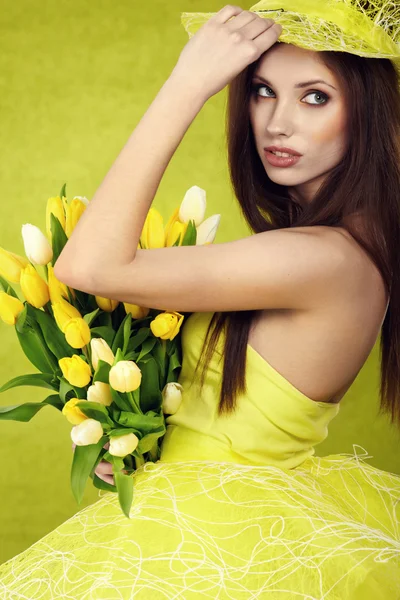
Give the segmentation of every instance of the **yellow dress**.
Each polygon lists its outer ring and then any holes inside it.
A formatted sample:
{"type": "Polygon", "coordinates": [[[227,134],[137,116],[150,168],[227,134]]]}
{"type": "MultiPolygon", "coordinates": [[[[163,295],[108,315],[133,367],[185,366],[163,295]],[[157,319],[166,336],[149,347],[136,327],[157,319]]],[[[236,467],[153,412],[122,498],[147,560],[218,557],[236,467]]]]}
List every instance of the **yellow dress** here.
{"type": "Polygon", "coordinates": [[[190,386],[209,320],[213,313],[193,313],[185,322],[182,332],[183,363],[179,381],[184,388],[182,405],[176,414],[168,417],[160,461],[143,465],[135,474],[134,495],[130,520],[122,514],[116,494],[104,491],[97,502],[83,509],[29,548],[0,566],[0,599],[146,600],[208,598],[221,600],[266,598],[280,600],[400,600],[400,477],[369,465],[358,455],[337,454],[321,458],[314,456],[314,446],[327,437],[329,422],[339,413],[340,405],[313,401],[298,390],[264,360],[251,346],[247,347],[247,393],[238,397],[238,411],[231,415],[218,417],[217,413],[222,369],[222,337],[209,367],[202,395],[198,393],[198,379],[190,386]]]}

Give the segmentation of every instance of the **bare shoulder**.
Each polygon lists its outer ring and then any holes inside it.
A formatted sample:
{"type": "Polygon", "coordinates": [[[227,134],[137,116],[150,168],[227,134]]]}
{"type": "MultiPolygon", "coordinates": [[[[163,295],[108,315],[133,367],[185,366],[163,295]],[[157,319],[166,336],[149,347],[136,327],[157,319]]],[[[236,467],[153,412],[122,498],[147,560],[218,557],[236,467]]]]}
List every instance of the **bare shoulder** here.
{"type": "Polygon", "coordinates": [[[350,233],[344,227],[315,226],[317,227],[309,227],[299,228],[323,239],[327,244],[332,245],[338,250],[344,261],[342,274],[343,278],[343,294],[339,295],[346,301],[350,298],[357,302],[357,299],[372,303],[378,312],[386,309],[388,300],[387,290],[382,275],[380,271],[372,259],[366,251],[350,233]]]}

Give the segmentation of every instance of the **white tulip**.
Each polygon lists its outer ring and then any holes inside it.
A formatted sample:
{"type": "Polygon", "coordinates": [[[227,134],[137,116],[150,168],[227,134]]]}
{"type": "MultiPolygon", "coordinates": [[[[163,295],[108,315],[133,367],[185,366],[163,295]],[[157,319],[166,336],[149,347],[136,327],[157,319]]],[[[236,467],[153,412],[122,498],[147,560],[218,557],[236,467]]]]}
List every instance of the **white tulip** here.
{"type": "Polygon", "coordinates": [[[96,371],[98,367],[98,363],[100,359],[108,364],[113,365],[115,357],[110,347],[106,341],[102,338],[92,338],[90,343],[92,354],[91,360],[94,370],[96,371]]]}
{"type": "Polygon", "coordinates": [[[202,245],[209,244],[213,242],[215,238],[219,224],[221,216],[220,214],[216,214],[211,216],[204,221],[196,228],[197,232],[196,245],[202,245]]]}
{"type": "Polygon", "coordinates": [[[176,382],[168,382],[165,386],[162,392],[162,407],[163,413],[168,414],[175,414],[180,406],[182,401],[182,396],[183,386],[176,382]]]}
{"type": "Polygon", "coordinates": [[[104,382],[96,381],[94,384],[90,385],[87,391],[87,400],[90,401],[97,402],[105,406],[110,406],[113,401],[110,385],[104,382]]]}
{"type": "Polygon", "coordinates": [[[202,223],[204,219],[206,207],[206,191],[198,186],[195,185],[188,189],[180,206],[179,213],[179,220],[183,223],[187,223],[191,220],[194,220],[196,227],[202,223]]]}
{"type": "Polygon", "coordinates": [[[71,431],[71,438],[74,443],[78,446],[84,446],[98,443],[103,435],[103,430],[100,422],[94,419],[89,418],[84,421],[78,425],[74,426],[71,431]]]}
{"type": "Polygon", "coordinates": [[[37,265],[46,265],[53,259],[53,250],[46,236],[41,231],[39,228],[31,224],[24,224],[22,227],[22,234],[24,245],[25,253],[30,262],[37,265]]]}
{"type": "Polygon", "coordinates": [[[125,435],[119,436],[111,436],[110,439],[109,453],[114,456],[120,457],[124,457],[134,451],[138,445],[139,441],[138,437],[134,433],[130,433],[125,435]]]}

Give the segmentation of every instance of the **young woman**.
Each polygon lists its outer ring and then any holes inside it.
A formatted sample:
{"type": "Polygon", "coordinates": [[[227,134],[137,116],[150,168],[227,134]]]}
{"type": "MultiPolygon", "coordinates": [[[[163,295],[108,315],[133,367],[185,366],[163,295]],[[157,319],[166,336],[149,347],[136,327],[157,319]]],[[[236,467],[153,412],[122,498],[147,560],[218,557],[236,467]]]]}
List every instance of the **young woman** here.
{"type": "MultiPolygon", "coordinates": [[[[338,455],[316,458],[313,447],[327,437],[329,422],[338,414],[341,399],[366,360],[382,328],[382,406],[397,427],[400,423],[398,339],[400,200],[400,84],[395,62],[386,57],[358,56],[353,52],[311,49],[280,39],[285,29],[251,11],[228,5],[211,17],[184,49],[174,70],[124,148],[75,229],[58,262],[56,275],[74,288],[136,304],[192,312],[182,330],[183,362],[180,379],[184,392],[181,408],[169,418],[160,461],[146,464],[135,473],[135,494],[129,521],[122,515],[116,495],[109,492],[0,568],[0,588],[6,598],[147,598],[250,598],[356,600],[361,598],[394,599],[400,596],[400,477],[373,467],[354,456],[338,455]],[[229,91],[227,128],[229,163],[235,194],[254,235],[228,244],[135,251],[143,222],[169,159],[204,102],[228,83],[229,91]],[[209,340],[201,377],[197,371],[209,340]],[[132,182],[131,165],[139,175],[132,182]],[[88,251],[97,247],[101,256],[88,251]]],[[[102,462],[96,472],[106,479],[112,474],[102,462]]]]}

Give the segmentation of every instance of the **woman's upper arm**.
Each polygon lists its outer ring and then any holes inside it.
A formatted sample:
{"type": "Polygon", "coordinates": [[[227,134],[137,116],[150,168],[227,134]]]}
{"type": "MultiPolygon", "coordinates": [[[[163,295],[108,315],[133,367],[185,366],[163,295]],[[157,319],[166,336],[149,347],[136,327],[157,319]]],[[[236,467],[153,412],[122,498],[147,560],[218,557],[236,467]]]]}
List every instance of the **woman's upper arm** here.
{"type": "Polygon", "coordinates": [[[311,308],[319,306],[339,290],[344,285],[349,274],[349,263],[343,238],[328,231],[292,228],[264,232],[231,242],[201,246],[181,246],[155,249],[137,250],[135,258],[129,265],[106,266],[78,282],[71,282],[72,287],[103,297],[157,309],[190,312],[257,310],[272,308],[311,308]]]}

